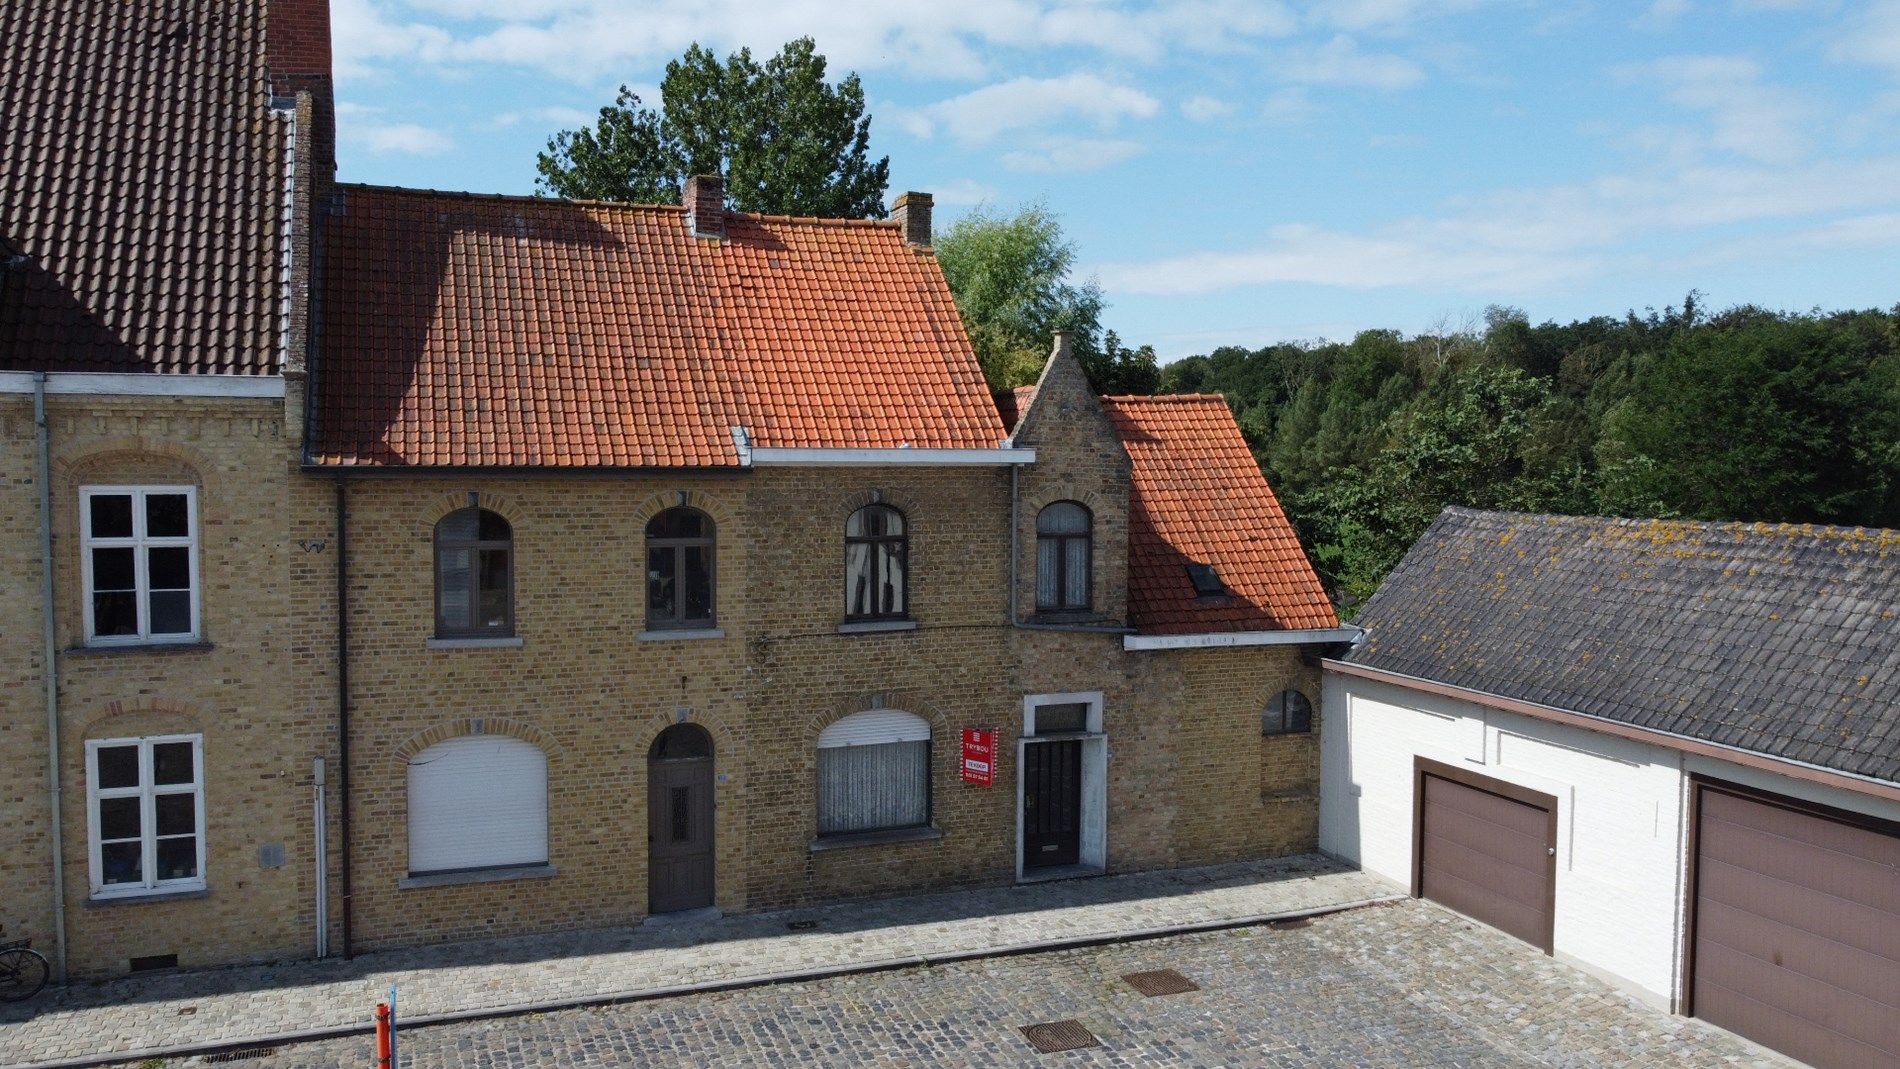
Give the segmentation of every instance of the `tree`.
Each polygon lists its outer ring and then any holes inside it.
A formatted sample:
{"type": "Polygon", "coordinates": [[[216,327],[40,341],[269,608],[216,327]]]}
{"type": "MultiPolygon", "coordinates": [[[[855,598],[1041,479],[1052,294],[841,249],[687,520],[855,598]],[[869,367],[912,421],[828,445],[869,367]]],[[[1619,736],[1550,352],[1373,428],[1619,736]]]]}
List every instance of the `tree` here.
{"type": "Polygon", "coordinates": [[[881,217],[889,173],[888,156],[872,161],[868,152],[870,122],[859,77],[852,73],[834,87],[825,82],[826,62],[810,38],[799,38],[761,66],[745,48],[722,61],[697,43],[666,67],[659,112],[644,105],[638,95],[623,85],[613,105],[603,107],[593,127],[557,133],[538,157],[539,187],[561,197],[649,203],[678,203],[681,183],[691,174],[724,175],[729,203],[737,210],[840,218],[881,217]]]}

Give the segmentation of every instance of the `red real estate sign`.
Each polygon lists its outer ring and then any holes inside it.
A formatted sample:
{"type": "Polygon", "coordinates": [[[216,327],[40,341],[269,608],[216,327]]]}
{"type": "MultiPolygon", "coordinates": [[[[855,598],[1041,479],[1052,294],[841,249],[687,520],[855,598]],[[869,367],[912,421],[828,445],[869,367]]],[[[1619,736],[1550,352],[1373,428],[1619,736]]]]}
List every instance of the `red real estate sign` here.
{"type": "Polygon", "coordinates": [[[964,728],[962,732],[962,751],[961,774],[963,782],[985,786],[992,785],[994,780],[996,747],[996,729],[964,728]]]}

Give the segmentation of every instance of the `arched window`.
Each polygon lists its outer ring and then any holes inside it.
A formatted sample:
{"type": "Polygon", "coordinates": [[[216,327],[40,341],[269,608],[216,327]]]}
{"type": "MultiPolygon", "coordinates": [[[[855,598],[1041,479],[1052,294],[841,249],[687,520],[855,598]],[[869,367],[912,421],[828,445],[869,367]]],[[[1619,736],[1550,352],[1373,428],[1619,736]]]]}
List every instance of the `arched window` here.
{"type": "Polygon", "coordinates": [[[714,524],[708,515],[694,508],[678,507],[665,510],[652,518],[646,526],[647,574],[647,628],[652,629],[710,628],[714,622],[714,524]]]}
{"type": "Polygon", "coordinates": [[[1312,717],[1312,706],[1309,699],[1298,689],[1286,689],[1270,699],[1263,714],[1263,734],[1270,735],[1307,733],[1311,731],[1312,717]]]}
{"type": "Polygon", "coordinates": [[[828,726],[818,738],[818,833],[822,836],[926,826],[930,819],[929,761],[930,727],[923,719],[907,712],[879,710],[852,714],[828,726]]]}
{"type": "Polygon", "coordinates": [[[908,539],[905,517],[895,509],[884,505],[868,505],[852,513],[846,524],[846,567],[847,571],[846,614],[849,620],[903,619],[907,614],[908,539]]]}
{"type": "Polygon", "coordinates": [[[465,735],[438,742],[410,759],[408,769],[409,873],[414,874],[545,864],[547,860],[547,758],[538,746],[519,738],[499,735],[465,735]]]}
{"type": "Polygon", "coordinates": [[[447,515],[435,527],[436,569],[436,628],[438,637],[506,637],[514,634],[512,535],[509,522],[496,513],[481,508],[466,508],[447,515]]]}
{"type": "Polygon", "coordinates": [[[1091,604],[1092,515],[1086,507],[1071,501],[1059,501],[1044,507],[1037,516],[1037,609],[1042,610],[1086,610],[1091,604]]]}

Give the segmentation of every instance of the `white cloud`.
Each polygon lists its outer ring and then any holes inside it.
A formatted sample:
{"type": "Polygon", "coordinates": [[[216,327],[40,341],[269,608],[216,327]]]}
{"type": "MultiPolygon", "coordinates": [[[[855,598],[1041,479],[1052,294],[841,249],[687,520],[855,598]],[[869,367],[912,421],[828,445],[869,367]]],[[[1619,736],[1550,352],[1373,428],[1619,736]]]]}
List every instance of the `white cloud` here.
{"type": "Polygon", "coordinates": [[[1261,117],[1273,125],[1295,125],[1305,121],[1320,113],[1322,109],[1312,100],[1308,90],[1302,87],[1291,87],[1273,92],[1262,104],[1261,117]]]}
{"type": "Polygon", "coordinates": [[[509,128],[525,123],[533,123],[551,128],[574,129],[592,124],[598,113],[590,113],[579,109],[557,106],[547,106],[521,110],[504,112],[497,115],[491,120],[491,125],[498,128],[509,128]]]}
{"type": "Polygon", "coordinates": [[[1109,131],[1125,118],[1151,118],[1160,108],[1157,99],[1140,90],[1110,82],[1092,74],[1077,73],[1054,78],[1039,79],[1023,77],[987,86],[922,108],[897,112],[894,120],[915,135],[929,137],[940,129],[964,144],[984,144],[1007,132],[1039,128],[1061,121],[1079,120],[1109,131]]]}
{"type": "Polygon", "coordinates": [[[1681,55],[1622,68],[1624,77],[1661,86],[1668,100],[1680,107],[1705,114],[1710,124],[1710,142],[1717,148],[1750,159],[1784,162],[1796,161],[1810,153],[1817,110],[1807,99],[1790,90],[1765,83],[1760,63],[1743,57],[1715,55],[1681,55]]]}
{"type": "Polygon", "coordinates": [[[1900,76],[1900,0],[1877,0],[1849,22],[1832,51],[1836,58],[1887,68],[1893,75],[1900,76]]]}
{"type": "Polygon", "coordinates": [[[361,145],[376,154],[438,155],[450,152],[455,146],[453,138],[441,131],[414,123],[399,123],[351,122],[342,130],[346,141],[361,145]]]}
{"type": "Polygon", "coordinates": [[[969,206],[999,200],[1001,192],[993,187],[969,178],[959,178],[936,183],[928,186],[928,191],[932,192],[935,204],[942,206],[969,206]]]}
{"type": "Polygon", "coordinates": [[[1206,95],[1196,95],[1182,102],[1180,108],[1183,115],[1190,120],[1196,122],[1207,122],[1231,113],[1233,106],[1222,100],[1206,95]]]}
{"type": "MultiPolygon", "coordinates": [[[[1110,291],[1170,295],[1211,292],[1242,286],[1293,282],[1361,289],[1396,287],[1505,296],[1544,291],[1656,262],[1644,243],[1659,245],[1676,259],[1721,241],[1723,227],[1790,222],[1810,227],[1815,240],[1858,241],[1852,222],[1828,217],[1852,211],[1885,221],[1900,202],[1900,155],[1860,161],[1826,159],[1797,166],[1702,165],[1654,175],[1613,175],[1578,184],[1501,191],[1448,204],[1442,215],[1410,217],[1362,232],[1302,224],[1278,225],[1251,249],[1188,252],[1149,261],[1102,264],[1098,276],[1110,291]]],[[[1889,234],[1891,225],[1882,221],[1871,233],[1889,234]]]]}
{"type": "Polygon", "coordinates": [[[1041,173],[1063,173],[1093,170],[1124,161],[1142,152],[1145,146],[1133,140],[1079,138],[1063,135],[1053,135],[1037,139],[1034,144],[1005,153],[998,159],[999,164],[1008,170],[1041,173]]]}
{"type": "Polygon", "coordinates": [[[1269,67],[1269,71],[1283,81],[1313,85],[1361,86],[1382,89],[1400,89],[1414,85],[1423,79],[1425,73],[1417,63],[1395,54],[1362,52],[1351,38],[1340,35],[1320,45],[1285,50],[1269,67]]]}
{"type": "Polygon", "coordinates": [[[1690,0],[1653,0],[1645,11],[1632,20],[1632,25],[1637,29],[1658,32],[1673,29],[1683,17],[1694,8],[1690,0]]]}
{"type": "Polygon", "coordinates": [[[331,10],[334,72],[341,81],[369,77],[382,62],[401,60],[437,61],[445,58],[453,39],[447,30],[421,23],[399,23],[385,20],[369,0],[333,0],[331,10]]]}
{"type": "Polygon", "coordinates": [[[1401,32],[1427,17],[1435,17],[1459,13],[1497,0],[1314,0],[1308,19],[1314,23],[1355,31],[1401,32]]]}

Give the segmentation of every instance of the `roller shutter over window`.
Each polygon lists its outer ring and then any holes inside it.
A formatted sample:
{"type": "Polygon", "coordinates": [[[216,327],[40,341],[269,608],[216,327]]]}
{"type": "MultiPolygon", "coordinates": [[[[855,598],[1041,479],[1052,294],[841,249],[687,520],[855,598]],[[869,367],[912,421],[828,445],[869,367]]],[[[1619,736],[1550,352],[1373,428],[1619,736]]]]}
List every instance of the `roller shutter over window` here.
{"type": "Polygon", "coordinates": [[[453,738],[434,745],[411,758],[408,769],[409,871],[413,874],[546,863],[547,859],[547,759],[534,744],[510,736],[474,735],[453,738]]]}
{"type": "Polygon", "coordinates": [[[929,725],[919,717],[905,712],[879,710],[853,714],[828,726],[818,739],[818,831],[821,836],[921,826],[929,823],[929,725]]]}

